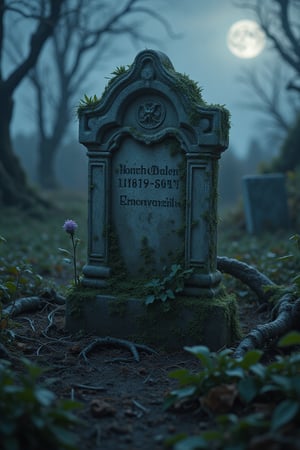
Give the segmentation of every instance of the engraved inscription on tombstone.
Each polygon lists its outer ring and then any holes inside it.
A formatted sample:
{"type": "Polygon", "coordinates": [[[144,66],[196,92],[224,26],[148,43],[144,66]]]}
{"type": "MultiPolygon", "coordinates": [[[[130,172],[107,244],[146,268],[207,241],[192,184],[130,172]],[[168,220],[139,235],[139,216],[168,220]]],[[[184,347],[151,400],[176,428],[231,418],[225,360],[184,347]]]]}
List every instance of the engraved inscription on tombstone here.
{"type": "MultiPolygon", "coordinates": [[[[183,240],[180,232],[183,226],[183,154],[172,155],[172,147],[171,142],[164,142],[147,147],[129,137],[122,142],[119,150],[112,156],[112,213],[114,229],[119,238],[120,248],[125,264],[130,274],[137,275],[144,273],[146,263],[143,254],[143,250],[151,249],[151,260],[146,262],[151,265],[154,272],[158,272],[176,260],[176,252],[183,249],[183,240]]],[[[151,267],[147,267],[148,272],[151,267]]]]}

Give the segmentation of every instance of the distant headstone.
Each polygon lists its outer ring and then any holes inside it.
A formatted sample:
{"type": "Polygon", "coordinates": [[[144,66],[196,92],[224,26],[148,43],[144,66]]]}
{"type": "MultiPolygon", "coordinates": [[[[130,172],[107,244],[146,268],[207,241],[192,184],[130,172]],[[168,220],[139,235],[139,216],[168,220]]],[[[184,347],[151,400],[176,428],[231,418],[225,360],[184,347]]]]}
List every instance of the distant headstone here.
{"type": "Polygon", "coordinates": [[[273,231],[279,229],[287,229],[289,226],[289,216],[287,198],[285,183],[285,176],[282,174],[267,174],[263,175],[245,176],[243,179],[243,184],[244,202],[246,222],[247,231],[254,234],[266,231],[273,231]]]}
{"type": "Polygon", "coordinates": [[[116,259],[121,260],[124,268],[130,276],[139,277],[144,273],[161,274],[162,268],[176,262],[187,268],[195,268],[195,274],[189,281],[186,291],[193,293],[213,293],[220,281],[220,274],[216,269],[217,178],[219,154],[228,146],[228,112],[220,107],[207,106],[202,99],[199,88],[187,76],[176,73],[168,57],[160,52],[147,50],[138,54],[132,66],[111,81],[101,101],[80,111],[80,141],[88,148],[89,164],[89,238],[88,263],[84,268],[84,285],[97,287],[105,285],[108,278],[120,269],[120,264],[116,264],[116,259]]]}

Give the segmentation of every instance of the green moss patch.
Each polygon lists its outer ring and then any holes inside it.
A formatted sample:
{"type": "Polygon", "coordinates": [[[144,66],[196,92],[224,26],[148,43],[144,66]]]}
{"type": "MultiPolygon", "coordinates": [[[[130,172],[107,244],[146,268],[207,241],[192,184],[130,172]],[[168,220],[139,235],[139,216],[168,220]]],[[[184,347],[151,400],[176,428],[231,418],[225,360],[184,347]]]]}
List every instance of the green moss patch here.
{"type": "Polygon", "coordinates": [[[143,298],[135,298],[130,296],[130,289],[126,294],[113,296],[111,291],[103,296],[93,289],[81,288],[72,291],[67,300],[67,328],[71,331],[83,330],[84,332],[123,338],[150,345],[160,349],[169,350],[178,350],[187,345],[206,345],[213,350],[217,350],[223,346],[231,345],[240,338],[240,332],[236,301],[234,296],[225,294],[212,298],[177,297],[167,302],[161,302],[157,301],[150,305],[146,306],[143,298]]]}
{"type": "MultiPolygon", "coordinates": [[[[197,126],[202,117],[202,113],[199,109],[199,107],[210,109],[218,109],[221,113],[221,135],[227,138],[229,133],[230,125],[230,114],[224,105],[214,104],[209,104],[202,98],[202,88],[186,74],[175,71],[172,65],[168,63],[164,63],[164,68],[173,78],[174,82],[173,87],[174,91],[184,97],[185,101],[189,106],[189,121],[192,126],[197,126]]],[[[101,97],[97,97],[96,95],[90,97],[85,94],[83,99],[81,99],[77,109],[77,115],[79,116],[87,109],[92,110],[98,107],[104,97],[108,92],[115,80],[120,80],[123,76],[127,76],[131,67],[129,64],[127,67],[123,66],[118,67],[113,71],[101,97]]]]}
{"type": "Polygon", "coordinates": [[[133,337],[138,342],[146,342],[160,348],[178,348],[188,345],[193,345],[204,344],[215,349],[219,348],[218,342],[226,341],[226,345],[230,345],[240,338],[240,328],[235,297],[230,295],[224,295],[214,298],[201,298],[179,297],[167,304],[157,302],[147,307],[144,313],[140,315],[138,319],[139,333],[133,337]]]}

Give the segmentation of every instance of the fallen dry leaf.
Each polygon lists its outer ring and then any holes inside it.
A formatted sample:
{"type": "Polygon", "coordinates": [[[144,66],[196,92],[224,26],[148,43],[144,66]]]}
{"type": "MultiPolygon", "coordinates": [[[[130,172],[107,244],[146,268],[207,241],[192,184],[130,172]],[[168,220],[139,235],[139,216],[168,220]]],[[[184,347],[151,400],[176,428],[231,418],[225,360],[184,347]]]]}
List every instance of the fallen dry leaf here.
{"type": "Polygon", "coordinates": [[[238,395],[238,391],[235,384],[224,384],[210,389],[206,395],[201,398],[201,404],[204,408],[208,408],[210,410],[215,413],[225,413],[230,411],[238,395]]]}
{"type": "Polygon", "coordinates": [[[101,399],[93,399],[90,404],[90,408],[91,412],[94,417],[103,417],[112,416],[116,414],[116,409],[110,404],[106,401],[101,399]]]}
{"type": "Polygon", "coordinates": [[[78,344],[74,344],[76,345],[71,346],[68,351],[70,352],[68,353],[75,354],[79,354],[82,349],[80,345],[78,344]]]}
{"type": "Polygon", "coordinates": [[[0,323],[0,330],[4,330],[8,328],[8,319],[6,318],[1,318],[0,323]]]}

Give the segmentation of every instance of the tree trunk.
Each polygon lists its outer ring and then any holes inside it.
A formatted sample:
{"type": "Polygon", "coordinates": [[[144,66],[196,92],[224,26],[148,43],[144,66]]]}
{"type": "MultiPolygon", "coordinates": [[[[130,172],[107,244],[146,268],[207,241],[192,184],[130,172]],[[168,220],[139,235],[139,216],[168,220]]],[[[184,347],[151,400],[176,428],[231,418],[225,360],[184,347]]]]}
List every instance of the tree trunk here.
{"type": "Polygon", "coordinates": [[[56,169],[55,164],[58,150],[62,143],[68,127],[70,120],[69,106],[70,98],[67,87],[62,87],[61,89],[60,100],[57,107],[56,117],[54,117],[54,122],[52,126],[52,129],[47,136],[45,130],[46,126],[43,120],[44,115],[42,109],[42,86],[36,82],[35,86],[39,100],[40,107],[39,114],[39,138],[38,151],[37,174],[37,179],[41,187],[45,189],[56,189],[59,185],[56,176],[56,169]]]}
{"type": "MultiPolygon", "coordinates": [[[[40,17],[35,31],[31,34],[29,44],[29,51],[26,58],[19,64],[15,68],[10,74],[6,80],[3,79],[2,66],[2,60],[4,37],[4,13],[9,9],[4,1],[0,0],[0,203],[7,205],[15,205],[29,208],[36,205],[36,203],[45,204],[29,187],[23,170],[18,160],[13,151],[10,132],[10,128],[13,112],[13,96],[16,89],[29,72],[35,65],[46,41],[51,35],[60,17],[60,12],[63,4],[63,0],[49,0],[49,14],[40,17]]],[[[23,14],[22,9],[24,2],[17,2],[21,3],[20,8],[21,14],[23,14]]],[[[24,17],[28,16],[25,8],[24,13],[24,17]]]]}
{"type": "Polygon", "coordinates": [[[58,143],[53,142],[53,139],[49,138],[45,138],[39,142],[38,149],[37,175],[37,179],[40,186],[44,189],[56,189],[59,185],[56,178],[55,161],[57,151],[56,151],[58,143]]]}
{"type": "Polygon", "coordinates": [[[36,201],[36,196],[29,187],[23,170],[18,159],[13,152],[10,131],[10,127],[13,111],[13,102],[10,96],[4,91],[6,90],[0,88],[0,152],[1,156],[0,163],[0,203],[7,205],[17,205],[26,208],[32,206],[36,201]]]}

